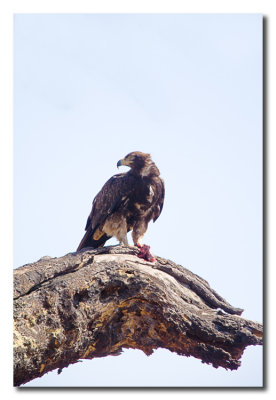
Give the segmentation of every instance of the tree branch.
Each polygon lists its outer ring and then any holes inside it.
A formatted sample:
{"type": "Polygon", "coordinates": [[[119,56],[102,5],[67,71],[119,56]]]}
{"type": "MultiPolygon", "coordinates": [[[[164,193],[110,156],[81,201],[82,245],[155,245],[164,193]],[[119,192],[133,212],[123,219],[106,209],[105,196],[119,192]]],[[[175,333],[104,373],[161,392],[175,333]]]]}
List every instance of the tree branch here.
{"type": "Polygon", "coordinates": [[[14,385],[18,386],[57,368],[61,369],[79,360],[120,354],[123,348],[139,349],[149,355],[156,349],[160,347],[168,349],[180,355],[193,356],[211,364],[216,368],[237,369],[241,364],[240,360],[246,346],[262,344],[262,325],[239,317],[243,310],[233,307],[214,291],[205,280],[171,261],[158,257],[155,263],[149,263],[137,257],[138,250],[133,247],[113,246],[69,254],[60,258],[44,257],[37,262],[16,269],[14,273],[14,385]]]}

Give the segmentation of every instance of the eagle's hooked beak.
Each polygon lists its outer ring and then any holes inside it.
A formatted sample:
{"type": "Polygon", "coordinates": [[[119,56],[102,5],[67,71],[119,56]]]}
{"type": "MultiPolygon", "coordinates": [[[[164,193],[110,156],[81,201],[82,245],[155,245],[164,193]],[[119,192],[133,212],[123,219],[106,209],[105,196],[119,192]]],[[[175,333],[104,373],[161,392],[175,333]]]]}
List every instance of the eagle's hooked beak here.
{"type": "Polygon", "coordinates": [[[120,166],[125,165],[126,166],[130,166],[129,163],[129,161],[125,159],[120,159],[117,164],[117,168],[120,166]]]}

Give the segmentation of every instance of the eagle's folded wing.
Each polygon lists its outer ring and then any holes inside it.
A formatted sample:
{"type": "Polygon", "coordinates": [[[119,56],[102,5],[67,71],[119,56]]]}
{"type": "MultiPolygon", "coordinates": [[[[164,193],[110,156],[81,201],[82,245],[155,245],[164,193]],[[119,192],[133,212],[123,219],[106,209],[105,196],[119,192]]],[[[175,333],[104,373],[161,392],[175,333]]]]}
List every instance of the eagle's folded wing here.
{"type": "Polygon", "coordinates": [[[122,204],[128,200],[128,197],[133,189],[133,176],[124,173],[113,176],[108,180],[100,191],[96,196],[93,202],[91,212],[88,217],[85,229],[86,233],[78,247],[77,252],[84,247],[93,246],[93,241],[96,240],[96,241],[100,240],[104,243],[109,237],[99,230],[109,215],[113,214],[122,204]]]}

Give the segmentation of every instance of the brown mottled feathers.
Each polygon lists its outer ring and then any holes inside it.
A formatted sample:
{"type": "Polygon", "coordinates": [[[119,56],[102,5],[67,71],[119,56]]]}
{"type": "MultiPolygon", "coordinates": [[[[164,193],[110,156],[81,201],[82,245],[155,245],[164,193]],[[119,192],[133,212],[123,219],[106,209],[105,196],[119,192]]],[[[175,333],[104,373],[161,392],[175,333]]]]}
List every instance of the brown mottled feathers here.
{"type": "Polygon", "coordinates": [[[138,244],[146,231],[150,220],[156,221],[162,211],[165,192],[164,183],[159,174],[159,170],[151,159],[149,154],[138,152],[131,152],[123,159],[118,162],[117,166],[126,165],[131,168],[128,172],[115,175],[108,180],[93,201],[92,208],[85,227],[86,232],[76,251],[78,251],[85,247],[90,247],[95,248],[103,246],[107,240],[114,236],[122,243],[127,244],[127,232],[132,231],[132,236],[134,244],[138,244]]]}

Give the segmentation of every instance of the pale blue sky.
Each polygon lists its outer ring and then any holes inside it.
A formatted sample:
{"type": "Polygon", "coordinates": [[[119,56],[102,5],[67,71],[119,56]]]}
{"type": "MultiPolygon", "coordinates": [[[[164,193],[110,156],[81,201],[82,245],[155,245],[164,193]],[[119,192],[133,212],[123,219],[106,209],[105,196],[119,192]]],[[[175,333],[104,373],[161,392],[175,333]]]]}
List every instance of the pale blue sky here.
{"type": "MultiPolygon", "coordinates": [[[[206,279],[214,289],[235,306],[245,308],[244,317],[261,322],[262,318],[262,16],[258,14],[228,15],[99,15],[80,14],[66,15],[15,15],[14,88],[14,221],[15,267],[34,261],[45,255],[60,256],[75,250],[83,234],[86,221],[94,197],[108,178],[117,172],[116,162],[129,152],[135,150],[150,152],[166,183],[166,197],[163,212],[155,224],[150,225],[144,241],[150,245],[153,253],[173,260],[206,279]]],[[[262,384],[262,348],[251,347],[245,352],[240,370],[232,372],[201,364],[199,360],[177,356],[162,349],[149,358],[139,351],[129,350],[121,356],[89,361],[68,368],[59,375],[54,371],[28,385],[79,385],[94,386],[104,385],[253,386],[262,384]],[[122,380],[122,370],[130,377],[122,380]]]]}

